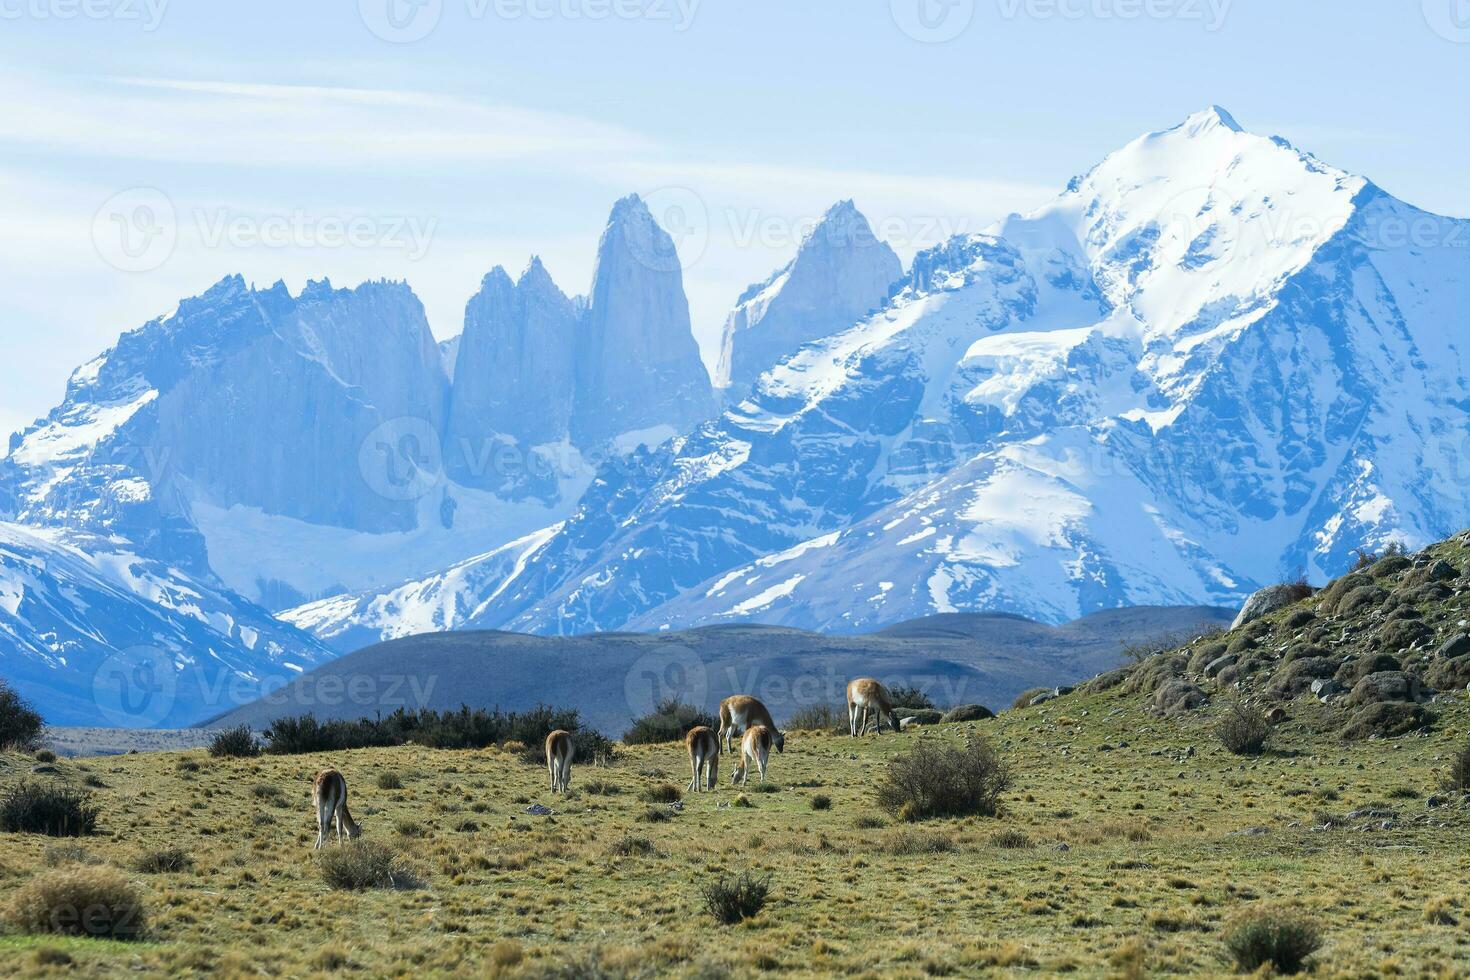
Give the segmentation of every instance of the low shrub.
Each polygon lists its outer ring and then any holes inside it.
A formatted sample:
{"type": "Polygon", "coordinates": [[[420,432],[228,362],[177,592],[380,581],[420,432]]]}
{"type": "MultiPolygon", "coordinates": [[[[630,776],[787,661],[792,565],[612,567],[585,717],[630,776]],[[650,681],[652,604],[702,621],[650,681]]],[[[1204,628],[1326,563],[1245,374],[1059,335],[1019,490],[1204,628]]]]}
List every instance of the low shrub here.
{"type": "Polygon", "coordinates": [[[941,722],[946,724],[986,720],[994,717],[994,713],[982,704],[966,704],[951,708],[942,715],[941,722]]]}
{"type": "Polygon", "coordinates": [[[43,849],[43,860],[46,866],[52,868],[61,867],[74,864],[92,865],[101,864],[102,860],[85,849],[78,845],[49,845],[43,849]]]}
{"type": "Polygon", "coordinates": [[[888,824],[882,818],[869,814],[860,814],[854,820],[854,826],[858,829],[876,829],[885,827],[888,824]]]}
{"type": "Polygon", "coordinates": [[[647,788],[639,795],[644,802],[668,804],[680,801],[683,796],[682,791],[670,783],[662,783],[647,788]]]}
{"type": "Polygon", "coordinates": [[[990,842],[992,846],[1003,849],[1028,849],[1036,846],[1030,837],[1023,831],[1017,828],[1009,828],[992,835],[990,842]]]}
{"type": "Polygon", "coordinates": [[[618,785],[604,780],[592,780],[585,783],[582,787],[582,791],[590,795],[603,796],[612,796],[620,793],[621,789],[618,785]]]}
{"type": "Polygon", "coordinates": [[[784,727],[785,731],[797,731],[847,733],[850,727],[845,706],[825,704],[815,704],[799,708],[787,718],[784,727]]]}
{"type": "Polygon", "coordinates": [[[626,834],[609,847],[609,852],[614,855],[623,857],[648,856],[656,853],[656,849],[650,838],[638,835],[626,834]]]}
{"type": "Polygon", "coordinates": [[[55,752],[49,749],[38,749],[33,753],[33,757],[38,763],[49,764],[57,762],[57,756],[55,752]]]}
{"type": "Polygon", "coordinates": [[[408,889],[421,887],[422,882],[402,865],[400,858],[390,847],[377,842],[360,840],[320,852],[318,861],[321,878],[329,887],[341,890],[362,890],[376,888],[408,889]]]}
{"type": "Polygon", "coordinates": [[[59,837],[77,837],[92,834],[95,830],[99,813],[89,794],[63,786],[39,785],[22,781],[12,787],[0,801],[0,831],[11,833],[33,833],[59,837]]]}
{"type": "Polygon", "coordinates": [[[1408,702],[1381,702],[1360,707],[1351,714],[1340,732],[1340,737],[1349,741],[1366,739],[1376,735],[1380,737],[1395,737],[1433,725],[1436,716],[1419,704],[1408,702]]]}
{"type": "Polygon", "coordinates": [[[141,896],[124,875],[114,869],[102,866],[78,866],[39,874],[16,889],[5,912],[6,922],[17,931],[25,933],[46,933],[86,937],[131,940],[141,938],[146,930],[146,912],[141,896]]]}
{"type": "Polygon", "coordinates": [[[249,758],[260,754],[261,747],[249,727],[244,724],[236,727],[218,731],[212,736],[208,745],[209,755],[218,758],[249,758]]]}
{"type": "Polygon", "coordinates": [[[132,870],[145,874],[178,873],[189,869],[193,864],[192,858],[184,851],[178,847],[144,852],[135,857],[131,864],[132,870]]]}
{"type": "Polygon", "coordinates": [[[878,848],[888,854],[902,856],[948,853],[956,849],[956,845],[952,837],[944,833],[923,831],[908,827],[901,827],[890,831],[882,840],[878,848]]]}
{"type": "Polygon", "coordinates": [[[1022,692],[1016,697],[1011,706],[1013,710],[1025,708],[1029,706],[1031,701],[1036,697],[1042,694],[1048,693],[1051,689],[1044,687],[1035,687],[1022,692]]]}
{"type": "Polygon", "coordinates": [[[1266,748],[1272,733],[1272,726],[1261,711],[1237,701],[1229,704],[1215,724],[1215,736],[1230,753],[1237,755],[1259,756],[1266,748]]]}
{"type": "MultiPolygon", "coordinates": [[[[635,818],[638,822],[649,823],[659,823],[666,822],[672,819],[671,815],[667,809],[651,806],[641,814],[635,818]]],[[[738,799],[735,804],[738,805],[738,799]]]]}
{"type": "Polygon", "coordinates": [[[906,821],[946,816],[994,816],[999,810],[999,797],[1012,782],[1009,770],[985,739],[974,739],[963,748],[922,744],[890,761],[876,788],[877,803],[906,821]]]}
{"type": "Polygon", "coordinates": [[[1466,741],[1459,749],[1451,759],[1448,770],[1442,780],[1443,788],[1451,792],[1465,793],[1470,792],[1470,741],[1466,741]]]}
{"type": "Polygon", "coordinates": [[[4,681],[0,679],[0,749],[30,750],[39,740],[43,730],[43,719],[22,696],[4,681]]]}
{"type": "Polygon", "coordinates": [[[832,800],[830,796],[823,794],[815,794],[810,801],[811,808],[815,811],[824,811],[830,809],[832,805],[832,800]]]}
{"type": "Polygon", "coordinates": [[[1306,959],[1322,946],[1321,930],[1316,923],[1302,915],[1275,909],[1252,909],[1241,913],[1227,924],[1223,934],[1225,945],[1237,968],[1243,972],[1254,972],[1268,964],[1278,973],[1295,974],[1304,969],[1306,959]]]}
{"type": "Polygon", "coordinates": [[[757,877],[747,872],[736,877],[725,878],[709,883],[700,889],[705,910],[721,924],[732,925],[757,915],[764,906],[769,896],[770,877],[757,877]]]}
{"type": "Polygon", "coordinates": [[[888,691],[891,703],[894,708],[905,708],[914,709],[933,710],[937,707],[927,693],[915,686],[901,685],[890,687],[888,691]]]}
{"type": "Polygon", "coordinates": [[[573,732],[576,758],[585,763],[611,760],[612,744],[603,734],[583,729],[577,710],[542,705],[524,712],[491,711],[463,706],[458,710],[441,712],[428,709],[410,711],[401,708],[386,717],[320,721],[310,714],[276,720],[265,733],[267,753],[282,755],[396,746],[412,742],[432,749],[483,749],[495,744],[510,751],[524,751],[529,745],[539,751],[550,731],[561,729],[573,732]]]}
{"type": "Polygon", "coordinates": [[[718,729],[720,723],[716,717],[698,707],[670,698],[659,702],[651,713],[635,720],[632,726],[623,736],[622,741],[628,745],[654,744],[681,741],[692,728],[702,726],[718,729]]]}
{"type": "Polygon", "coordinates": [[[386,771],[378,774],[375,781],[378,789],[386,791],[401,790],[404,786],[401,776],[396,771],[386,771]]]}

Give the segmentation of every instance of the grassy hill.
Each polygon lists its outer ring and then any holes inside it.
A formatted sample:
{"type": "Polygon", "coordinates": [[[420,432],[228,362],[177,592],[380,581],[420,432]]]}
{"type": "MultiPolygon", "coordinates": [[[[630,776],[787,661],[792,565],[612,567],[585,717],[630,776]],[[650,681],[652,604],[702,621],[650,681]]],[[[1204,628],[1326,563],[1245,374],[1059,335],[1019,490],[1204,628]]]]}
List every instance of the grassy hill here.
{"type": "Polygon", "coordinates": [[[1100,612],[1055,628],[1017,616],[986,614],[936,615],[868,635],[828,635],[760,625],[729,625],[660,634],[601,634],[573,637],[548,637],[499,632],[442,633],[410,637],[368,647],[318,668],[271,695],[212,720],[213,726],[248,724],[263,731],[277,717],[311,712],[319,718],[352,718],[390,713],[400,706],[453,710],[464,704],[520,711],[544,703],[577,707],[585,723],[614,735],[623,732],[631,721],[668,695],[712,709],[730,693],[757,693],[780,719],[799,707],[841,702],[848,678],[865,675],[920,688],[944,703],[980,702],[999,710],[1025,688],[1072,684],[1119,664],[1124,647],[1229,622],[1234,612],[1211,607],[1144,607],[1100,612]]]}
{"type": "Polygon", "coordinates": [[[689,781],[682,746],[624,747],[612,766],[576,768],[570,798],[554,798],[517,748],[454,752],[411,746],[308,756],[213,759],[201,750],[60,761],[56,774],[33,774],[34,758],[0,756],[0,782],[52,780],[89,788],[100,808],[99,834],[73,841],[0,833],[0,891],[8,892],[70,860],[112,864],[142,893],[150,933],[137,943],[0,934],[0,973],[33,973],[44,965],[97,976],[159,971],[245,975],[736,976],[1073,976],[1232,975],[1224,938],[1238,915],[1296,916],[1319,927],[1323,943],[1308,963],[1316,976],[1463,976],[1470,972],[1470,803],[1443,783],[1470,736],[1470,705],[1459,682],[1455,639],[1465,625],[1470,542],[1459,537],[1422,555],[1391,559],[1231,633],[1214,634],[1100,677],[1070,694],[991,719],[855,740],[825,732],[789,732],[786,754],[772,757],[772,792],[731,789],[727,757],[717,792],[684,795],[681,809],[650,800],[658,787],[689,781]],[[874,805],[874,788],[894,758],[923,745],[960,745],[983,735],[1013,773],[999,816],[903,822],[874,805]],[[325,885],[308,803],[311,775],[330,764],[345,772],[365,841],[388,844],[417,887],[346,892],[325,885]],[[1363,678],[1364,657],[1390,656],[1418,682],[1412,700],[1363,700],[1354,684],[1323,699],[1298,682],[1304,661],[1315,674],[1363,678]],[[703,909],[701,885],[742,871],[769,877],[770,898],[759,914],[735,926],[718,925],[703,909]],[[1256,714],[1282,708],[1262,755],[1232,755],[1215,736],[1220,719],[1239,708],[1256,714]],[[1388,736],[1354,727],[1356,715],[1378,703],[1414,721],[1388,736]],[[138,858],[175,847],[192,862],[180,871],[145,873],[138,858]]]}

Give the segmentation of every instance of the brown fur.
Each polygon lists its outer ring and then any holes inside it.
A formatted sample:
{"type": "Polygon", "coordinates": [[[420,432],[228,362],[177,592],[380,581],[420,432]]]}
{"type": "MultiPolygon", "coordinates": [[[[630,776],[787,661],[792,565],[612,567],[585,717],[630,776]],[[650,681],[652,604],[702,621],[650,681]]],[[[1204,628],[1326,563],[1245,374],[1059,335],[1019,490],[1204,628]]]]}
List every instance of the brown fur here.
{"type": "Polygon", "coordinates": [[[881,732],[883,722],[887,720],[895,733],[902,729],[893,712],[892,700],[886,688],[876,680],[869,677],[852,680],[847,687],[846,697],[849,716],[850,735],[854,737],[866,731],[869,708],[875,709],[877,717],[876,731],[881,732]],[[861,725],[859,721],[859,709],[861,709],[861,725]]]}
{"type": "Polygon", "coordinates": [[[573,749],[572,734],[565,730],[555,730],[547,736],[545,744],[545,755],[553,792],[565,792],[569,790],[573,749]]]}
{"type": "Polygon", "coordinates": [[[748,773],[750,764],[753,760],[757,765],[762,783],[764,783],[768,764],[769,755],[774,739],[771,729],[763,725],[756,725],[745,732],[741,742],[741,761],[733,776],[732,783],[744,785],[748,783],[748,773]]]}
{"type": "Polygon", "coordinates": [[[689,786],[690,792],[697,792],[703,789],[713,790],[717,784],[720,747],[719,739],[715,731],[706,726],[696,726],[686,734],[685,741],[693,774],[689,786]]]}
{"type": "Polygon", "coordinates": [[[756,726],[764,726],[772,733],[774,744],[778,752],[784,752],[784,734],[778,730],[769,711],[761,701],[749,695],[734,695],[723,700],[720,706],[720,738],[727,752],[732,751],[731,738],[756,726]]]}
{"type": "Polygon", "coordinates": [[[334,769],[328,769],[317,773],[313,787],[313,801],[317,816],[319,831],[316,848],[320,849],[325,843],[329,829],[335,820],[338,844],[342,844],[344,832],[348,840],[361,836],[361,830],[352,817],[347,805],[347,784],[341,773],[334,769]]]}

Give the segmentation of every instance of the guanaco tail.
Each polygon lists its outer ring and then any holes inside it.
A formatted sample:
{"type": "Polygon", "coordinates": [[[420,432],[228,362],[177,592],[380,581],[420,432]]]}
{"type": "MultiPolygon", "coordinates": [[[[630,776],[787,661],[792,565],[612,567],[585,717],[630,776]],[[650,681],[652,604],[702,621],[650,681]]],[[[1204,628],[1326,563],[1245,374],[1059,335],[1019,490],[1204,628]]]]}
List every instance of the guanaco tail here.
{"type": "Polygon", "coordinates": [[[361,829],[351,816],[347,803],[347,786],[344,776],[336,769],[328,769],[318,773],[314,779],[313,796],[319,831],[315,847],[320,850],[325,844],[329,830],[335,818],[337,840],[340,845],[343,841],[344,831],[348,840],[358,838],[361,834],[361,829]]]}
{"type": "Polygon", "coordinates": [[[714,790],[717,784],[720,744],[716,733],[707,726],[696,726],[687,733],[685,740],[693,775],[689,787],[690,792],[697,792],[703,789],[714,790]]]}
{"type": "Polygon", "coordinates": [[[551,783],[551,791],[565,793],[569,790],[573,757],[573,743],[571,733],[565,730],[555,730],[547,736],[545,744],[546,761],[551,783]]]}
{"type": "Polygon", "coordinates": [[[784,752],[784,734],[778,730],[769,711],[761,701],[748,695],[734,695],[723,700],[720,706],[720,737],[727,752],[732,750],[731,737],[759,725],[768,728],[777,752],[784,752]]]}
{"type": "Polygon", "coordinates": [[[757,766],[762,784],[765,780],[769,755],[774,739],[771,729],[763,725],[756,725],[746,731],[741,741],[741,759],[740,764],[733,774],[732,784],[748,785],[749,767],[753,761],[757,766]]]}
{"type": "Polygon", "coordinates": [[[881,733],[883,722],[887,721],[895,733],[901,730],[900,722],[894,714],[891,696],[886,688],[877,680],[870,678],[859,678],[848,683],[846,695],[851,737],[866,732],[870,708],[874,710],[876,717],[876,730],[881,733]],[[862,716],[859,724],[859,710],[862,716]]]}

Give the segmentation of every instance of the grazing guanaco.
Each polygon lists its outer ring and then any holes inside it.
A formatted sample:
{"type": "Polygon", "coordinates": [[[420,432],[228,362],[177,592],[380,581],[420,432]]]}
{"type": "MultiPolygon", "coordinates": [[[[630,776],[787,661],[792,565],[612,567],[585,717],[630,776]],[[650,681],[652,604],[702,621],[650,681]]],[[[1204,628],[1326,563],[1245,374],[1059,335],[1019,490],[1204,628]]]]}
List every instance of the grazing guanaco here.
{"type": "Polygon", "coordinates": [[[758,766],[761,782],[765,782],[769,753],[774,740],[772,730],[764,725],[755,725],[746,731],[741,741],[741,763],[734,772],[732,784],[748,785],[748,771],[752,760],[758,766]]]}
{"type": "Polygon", "coordinates": [[[722,700],[720,707],[720,737],[727,752],[732,750],[731,738],[758,725],[768,728],[777,751],[784,753],[784,734],[778,730],[769,711],[761,701],[749,695],[735,695],[722,700]]]}
{"type": "Polygon", "coordinates": [[[334,769],[327,769],[318,773],[314,779],[313,796],[319,831],[315,847],[320,850],[326,842],[328,832],[335,818],[337,840],[340,845],[343,841],[344,832],[348,840],[358,838],[361,834],[361,829],[351,816],[347,803],[347,788],[345,779],[340,772],[334,769]]]}
{"type": "Polygon", "coordinates": [[[692,778],[688,788],[692,792],[697,792],[703,789],[715,790],[717,783],[720,748],[719,740],[715,732],[707,726],[696,726],[687,733],[685,741],[689,756],[692,772],[692,778]]]}
{"type": "Polygon", "coordinates": [[[572,734],[565,730],[555,730],[546,737],[545,748],[546,761],[550,776],[552,792],[560,792],[565,793],[569,791],[573,751],[572,734]]]}
{"type": "Polygon", "coordinates": [[[877,680],[870,678],[859,678],[848,683],[846,695],[851,736],[855,737],[867,730],[869,708],[876,712],[876,729],[880,734],[883,723],[886,719],[895,733],[901,730],[901,726],[893,711],[892,699],[887,689],[877,680]],[[859,709],[861,709],[861,724],[859,724],[859,709]]]}

